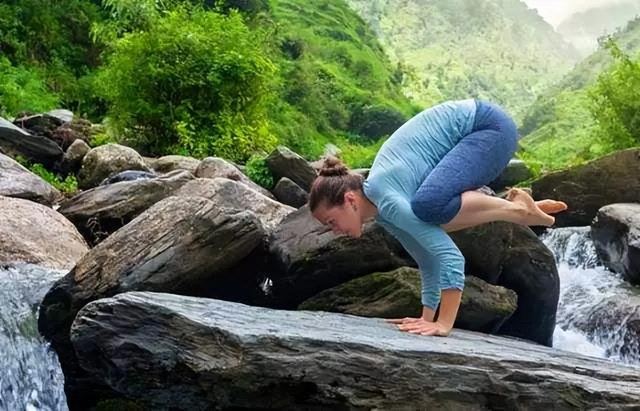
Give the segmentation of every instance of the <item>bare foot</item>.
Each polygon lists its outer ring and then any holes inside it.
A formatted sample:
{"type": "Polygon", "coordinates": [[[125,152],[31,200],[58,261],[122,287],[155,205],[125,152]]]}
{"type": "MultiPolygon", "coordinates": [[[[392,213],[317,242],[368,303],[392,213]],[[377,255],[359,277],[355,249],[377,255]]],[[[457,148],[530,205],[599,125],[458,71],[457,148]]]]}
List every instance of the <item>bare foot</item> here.
{"type": "MultiPolygon", "coordinates": [[[[523,206],[525,213],[523,217],[523,224],[531,226],[550,226],[554,224],[555,218],[545,213],[537,204],[532,197],[522,190],[517,188],[511,188],[508,193],[506,199],[515,203],[518,203],[523,206]]],[[[544,203],[548,205],[550,204],[544,203]]]]}
{"type": "Polygon", "coordinates": [[[549,214],[553,214],[564,211],[568,208],[567,204],[561,201],[558,201],[547,199],[543,200],[537,201],[534,203],[545,213],[549,214]]]}

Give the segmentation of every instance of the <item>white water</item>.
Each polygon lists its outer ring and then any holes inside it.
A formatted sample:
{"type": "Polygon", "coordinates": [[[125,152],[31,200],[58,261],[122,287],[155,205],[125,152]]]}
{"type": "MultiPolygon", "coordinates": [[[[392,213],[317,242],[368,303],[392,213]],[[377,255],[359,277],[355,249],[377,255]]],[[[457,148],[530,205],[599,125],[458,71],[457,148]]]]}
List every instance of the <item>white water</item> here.
{"type": "Polygon", "coordinates": [[[565,350],[612,360],[618,362],[640,364],[640,353],[637,346],[637,338],[627,337],[636,340],[636,347],[624,346],[627,330],[626,316],[600,309],[608,301],[640,301],[637,297],[640,293],[637,287],[631,287],[618,276],[604,268],[598,258],[590,236],[590,227],[571,227],[551,230],[542,236],[542,240],[555,255],[560,279],[560,298],[557,316],[557,323],[554,335],[554,347],[565,350]],[[606,323],[606,327],[594,328],[594,318],[606,323]]]}
{"type": "Polygon", "coordinates": [[[66,273],[23,264],[12,267],[0,267],[0,410],[15,411],[56,410],[68,410],[63,388],[64,378],[56,356],[39,334],[37,328],[37,307],[46,292],[56,280],[66,273]]]}

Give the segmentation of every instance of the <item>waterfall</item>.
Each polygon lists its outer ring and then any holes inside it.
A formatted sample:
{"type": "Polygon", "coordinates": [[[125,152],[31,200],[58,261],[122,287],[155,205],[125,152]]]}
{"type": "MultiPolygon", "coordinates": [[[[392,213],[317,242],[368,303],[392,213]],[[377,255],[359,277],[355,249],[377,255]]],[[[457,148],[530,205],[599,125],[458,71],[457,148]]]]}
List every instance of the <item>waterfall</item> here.
{"type": "Polygon", "coordinates": [[[640,351],[637,325],[633,324],[633,313],[640,313],[640,288],[631,286],[618,275],[604,268],[598,258],[590,234],[590,227],[570,227],[550,230],[541,237],[547,247],[554,253],[560,278],[560,298],[554,335],[554,347],[561,349],[599,357],[625,363],[640,364],[640,351]]]}
{"type": "Polygon", "coordinates": [[[37,308],[44,295],[55,281],[67,273],[26,264],[0,268],[0,410],[12,411],[17,410],[68,410],[63,387],[64,378],[56,356],[39,334],[37,327],[37,308]]]}

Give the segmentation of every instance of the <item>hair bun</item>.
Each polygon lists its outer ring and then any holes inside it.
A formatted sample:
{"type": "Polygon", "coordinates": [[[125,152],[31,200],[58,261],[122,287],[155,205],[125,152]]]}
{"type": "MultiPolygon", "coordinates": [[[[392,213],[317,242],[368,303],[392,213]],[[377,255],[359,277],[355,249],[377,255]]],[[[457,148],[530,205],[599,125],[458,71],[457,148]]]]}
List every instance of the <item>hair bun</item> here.
{"type": "Polygon", "coordinates": [[[319,175],[324,177],[345,176],[349,174],[349,169],[338,158],[332,157],[328,157],[324,160],[323,167],[319,171],[319,175]]]}

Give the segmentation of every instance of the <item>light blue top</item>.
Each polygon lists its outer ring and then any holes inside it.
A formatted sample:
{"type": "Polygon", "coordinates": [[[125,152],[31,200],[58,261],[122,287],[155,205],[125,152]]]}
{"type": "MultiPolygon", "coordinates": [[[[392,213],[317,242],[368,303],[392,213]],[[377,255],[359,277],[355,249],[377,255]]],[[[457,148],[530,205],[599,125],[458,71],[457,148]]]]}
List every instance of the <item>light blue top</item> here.
{"type": "Polygon", "coordinates": [[[412,118],[390,136],[378,152],[368,176],[363,185],[364,194],[376,205],[378,211],[377,222],[398,239],[419,266],[422,278],[422,305],[435,310],[440,302],[440,290],[454,288],[462,290],[464,286],[464,258],[452,240],[440,226],[421,221],[413,212],[410,205],[412,197],[426,177],[436,165],[458,142],[463,137],[471,133],[474,125],[476,109],[475,99],[442,103],[422,112],[412,118]]]}

